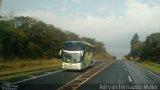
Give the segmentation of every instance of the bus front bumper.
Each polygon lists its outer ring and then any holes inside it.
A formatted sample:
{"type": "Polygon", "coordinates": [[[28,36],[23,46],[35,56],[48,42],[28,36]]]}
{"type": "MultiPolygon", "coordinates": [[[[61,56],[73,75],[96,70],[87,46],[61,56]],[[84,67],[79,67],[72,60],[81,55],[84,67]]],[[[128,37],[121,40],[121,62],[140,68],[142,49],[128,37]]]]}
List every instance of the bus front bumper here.
{"type": "Polygon", "coordinates": [[[82,68],[81,63],[70,63],[62,62],[62,69],[67,70],[81,70],[82,68]]]}

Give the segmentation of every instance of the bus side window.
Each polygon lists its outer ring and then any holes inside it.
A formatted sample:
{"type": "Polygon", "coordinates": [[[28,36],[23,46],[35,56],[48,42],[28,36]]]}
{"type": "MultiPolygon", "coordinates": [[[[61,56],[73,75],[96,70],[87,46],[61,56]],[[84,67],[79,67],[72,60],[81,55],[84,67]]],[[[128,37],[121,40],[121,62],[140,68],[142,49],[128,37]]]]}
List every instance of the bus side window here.
{"type": "Polygon", "coordinates": [[[92,47],[89,47],[90,50],[89,51],[90,55],[92,52],[92,47]]]}
{"type": "Polygon", "coordinates": [[[90,48],[87,44],[87,51],[89,55],[90,53],[90,48]]]}
{"type": "Polygon", "coordinates": [[[91,47],[91,53],[93,53],[93,47],[91,47]]]}

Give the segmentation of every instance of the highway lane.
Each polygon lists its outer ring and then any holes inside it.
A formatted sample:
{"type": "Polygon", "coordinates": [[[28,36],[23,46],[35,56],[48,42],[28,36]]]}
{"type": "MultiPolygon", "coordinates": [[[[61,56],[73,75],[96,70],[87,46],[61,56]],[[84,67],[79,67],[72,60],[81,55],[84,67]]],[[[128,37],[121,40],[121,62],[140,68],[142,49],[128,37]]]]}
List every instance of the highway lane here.
{"type": "Polygon", "coordinates": [[[131,83],[128,78],[128,74],[125,70],[125,68],[122,61],[117,61],[113,63],[113,64],[106,68],[96,76],[92,78],[92,79],[87,82],[89,84],[129,84],[131,83]]]}
{"type": "Polygon", "coordinates": [[[94,90],[101,89],[101,87],[100,89],[101,85],[105,85],[110,84],[108,85],[117,84],[134,84],[129,80],[128,76],[129,76],[128,72],[127,72],[125,67],[124,66],[123,61],[118,60],[118,61],[115,62],[111,65],[106,68],[101,72],[97,75],[91,79],[87,81],[85,85],[83,85],[78,89],[83,90],[88,90],[85,88],[91,88],[89,89],[94,90]]]}
{"type": "MultiPolygon", "coordinates": [[[[87,90],[87,88],[90,88],[92,90],[104,89],[108,89],[110,88],[106,86],[109,85],[126,85],[140,85],[142,86],[146,84],[152,86],[150,85],[155,85],[152,90],[160,90],[160,80],[160,76],[157,75],[137,65],[130,61],[123,61],[117,60],[117,61],[113,63],[113,64],[106,68],[104,70],[94,77],[86,82],[86,83],[79,88],[79,90],[87,90]],[[158,86],[159,84],[159,87],[156,86],[158,86]]],[[[147,90],[147,89],[143,87],[142,89],[147,90]]],[[[122,89],[123,88],[118,88],[118,89],[122,89]]],[[[114,90],[116,89],[112,89],[114,90]]],[[[148,90],[150,90],[149,88],[148,90]]],[[[116,87],[115,88],[117,89],[116,87]]]]}
{"type": "Polygon", "coordinates": [[[129,61],[125,61],[123,62],[126,67],[128,70],[129,74],[132,78],[132,82],[135,84],[160,84],[160,76],[157,75],[148,70],[145,69],[136,64],[132,63],[134,62],[129,61]]]}
{"type": "Polygon", "coordinates": [[[34,89],[39,90],[52,90],[56,89],[70,81],[84,73],[89,70],[93,68],[94,67],[95,67],[104,62],[105,61],[98,61],[100,62],[95,62],[95,64],[93,66],[86,69],[82,71],[63,71],[63,70],[59,72],[48,75],[41,77],[38,76],[41,76],[47,73],[47,72],[42,73],[26,77],[27,76],[18,78],[15,79],[9,80],[9,82],[16,83],[15,85],[18,85],[18,90],[36,90],[34,89]],[[33,77],[38,77],[38,78],[33,79],[35,78],[33,77]],[[29,80],[24,80],[24,79],[28,79],[29,80]]]}
{"type": "MultiPolygon", "coordinates": [[[[153,73],[137,65],[130,61],[128,61],[116,60],[115,62],[105,68],[100,72],[93,77],[91,78],[83,84],[78,87],[78,90],[88,90],[88,89],[92,90],[105,89],[110,89],[106,87],[104,86],[106,85],[122,85],[143,84],[148,84],[152,85],[152,84],[156,85],[160,85],[160,76],[156,75],[153,73]]],[[[18,90],[54,90],[58,88],[59,88],[72,80],[88,71],[94,67],[98,66],[100,64],[104,62],[97,62],[92,68],[88,68],[85,70],[78,72],[80,71],[66,71],[68,72],[62,71],[45,76],[30,80],[15,84],[19,86],[18,90]]],[[[155,87],[156,88],[151,90],[159,90],[155,87]]],[[[113,89],[114,90],[118,88],[113,89]]],[[[107,63],[109,63],[108,61],[107,63]]]]}

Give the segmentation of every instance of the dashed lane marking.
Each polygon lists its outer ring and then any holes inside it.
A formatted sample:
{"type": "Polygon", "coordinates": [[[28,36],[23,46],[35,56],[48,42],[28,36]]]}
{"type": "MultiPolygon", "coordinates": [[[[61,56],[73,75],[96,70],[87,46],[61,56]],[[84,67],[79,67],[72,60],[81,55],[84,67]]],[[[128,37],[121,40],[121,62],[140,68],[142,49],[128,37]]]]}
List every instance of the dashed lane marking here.
{"type": "Polygon", "coordinates": [[[131,83],[132,81],[132,80],[130,76],[128,74],[128,78],[131,83]]]}
{"type": "Polygon", "coordinates": [[[145,70],[155,76],[159,78],[160,78],[160,76],[154,73],[143,67],[130,61],[133,65],[134,64],[140,68],[144,69],[145,70]]]}
{"type": "Polygon", "coordinates": [[[28,76],[32,78],[34,78],[38,76],[30,75],[28,76]]]}
{"type": "Polygon", "coordinates": [[[124,69],[126,67],[124,64],[124,69]]]}
{"type": "Polygon", "coordinates": [[[12,83],[12,84],[16,84],[20,83],[31,80],[42,77],[52,74],[63,71],[61,70],[57,70],[59,71],[56,71],[49,73],[38,76],[29,78],[27,79],[23,79],[23,80],[12,83]]]}
{"type": "Polygon", "coordinates": [[[126,73],[127,71],[127,69],[125,68],[126,73]]]}
{"type": "Polygon", "coordinates": [[[107,62],[103,63],[93,68],[81,75],[71,81],[57,89],[58,90],[67,90],[65,89],[69,90],[67,89],[71,90],[75,90],[85,83],[87,81],[92,78],[92,77],[96,75],[104,69],[113,63],[114,62],[106,63],[107,62]]]}

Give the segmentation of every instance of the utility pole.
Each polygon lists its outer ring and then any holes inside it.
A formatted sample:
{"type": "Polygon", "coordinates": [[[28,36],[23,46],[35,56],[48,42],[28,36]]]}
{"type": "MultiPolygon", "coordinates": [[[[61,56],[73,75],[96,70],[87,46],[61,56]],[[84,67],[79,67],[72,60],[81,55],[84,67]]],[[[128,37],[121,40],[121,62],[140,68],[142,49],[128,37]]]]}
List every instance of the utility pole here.
{"type": "Polygon", "coordinates": [[[2,0],[0,0],[0,16],[2,16],[2,0]]]}

